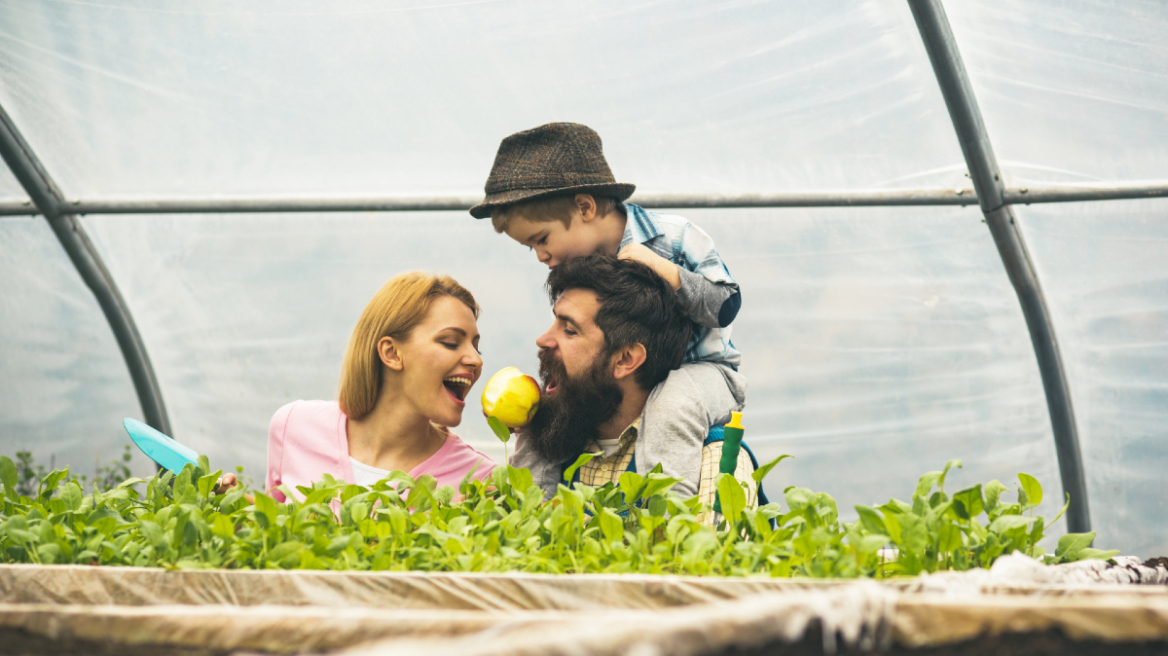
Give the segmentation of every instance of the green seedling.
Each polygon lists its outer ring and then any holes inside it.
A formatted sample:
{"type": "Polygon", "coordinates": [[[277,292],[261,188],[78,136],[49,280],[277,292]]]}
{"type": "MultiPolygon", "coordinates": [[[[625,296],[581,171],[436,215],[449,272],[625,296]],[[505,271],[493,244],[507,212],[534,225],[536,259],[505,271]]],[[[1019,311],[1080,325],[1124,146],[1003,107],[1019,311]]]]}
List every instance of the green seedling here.
{"type": "MultiPolygon", "coordinates": [[[[211,471],[205,458],[177,473],[167,471],[146,480],[130,478],[109,489],[88,490],[65,469],[39,475],[36,488],[24,493],[16,463],[0,455],[0,563],[81,564],[199,569],[209,568],[452,571],[458,572],[639,573],[736,576],[883,577],[990,566],[998,556],[1017,550],[1039,557],[1046,522],[1032,513],[1042,494],[1037,480],[1022,474],[1017,503],[1005,502],[1006,487],[997,481],[962,489],[950,496],[943,490],[947,475],[957,462],[922,477],[909,503],[895,499],[877,508],[857,505],[858,521],[841,523],[836,501],[828,494],[791,486],[784,492],[784,502],[749,508],[742,486],[728,474],[717,479],[725,517],[717,527],[702,522],[714,514],[695,497],[682,498],[672,490],[677,480],[655,470],[644,475],[627,472],[617,482],[594,487],[570,483],[576,469],[592,456],[584,454],[565,473],[565,483],[549,501],[526,469],[498,466],[487,481],[464,477],[457,492],[427,475],[415,479],[400,471],[367,489],[325,476],[310,487],[282,488],[287,504],[259,491],[249,504],[245,484],[220,493],[215,484],[222,472],[211,471]]],[[[1117,553],[1090,548],[1095,534],[1063,535],[1048,563],[1111,557],[1117,553]]],[[[764,476],[780,458],[759,468],[764,476]]]]}

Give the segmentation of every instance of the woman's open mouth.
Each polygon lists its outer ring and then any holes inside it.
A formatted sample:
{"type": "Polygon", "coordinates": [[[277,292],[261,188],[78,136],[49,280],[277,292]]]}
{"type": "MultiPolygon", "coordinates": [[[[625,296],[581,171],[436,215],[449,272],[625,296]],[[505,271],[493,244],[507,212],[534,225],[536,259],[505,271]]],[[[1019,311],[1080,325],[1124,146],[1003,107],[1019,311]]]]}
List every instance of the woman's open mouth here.
{"type": "Polygon", "coordinates": [[[460,406],[465,406],[464,400],[470,388],[473,383],[473,379],[467,376],[451,376],[443,380],[443,387],[451,398],[460,406]]]}

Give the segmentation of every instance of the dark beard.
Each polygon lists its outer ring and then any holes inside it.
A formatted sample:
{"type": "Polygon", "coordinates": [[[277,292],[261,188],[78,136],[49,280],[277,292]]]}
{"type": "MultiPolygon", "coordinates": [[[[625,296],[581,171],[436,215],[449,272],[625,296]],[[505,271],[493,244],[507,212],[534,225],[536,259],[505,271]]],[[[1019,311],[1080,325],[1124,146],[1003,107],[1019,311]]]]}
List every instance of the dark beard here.
{"type": "Polygon", "coordinates": [[[529,424],[523,428],[523,439],[529,440],[538,453],[550,462],[558,464],[573,460],[599,438],[599,427],[616,415],[623,400],[623,393],[607,368],[608,357],[598,357],[592,368],[575,379],[569,378],[562,362],[547,349],[541,349],[539,354],[540,364],[539,375],[545,387],[552,380],[559,386],[552,396],[544,394],[537,412],[529,424]]]}

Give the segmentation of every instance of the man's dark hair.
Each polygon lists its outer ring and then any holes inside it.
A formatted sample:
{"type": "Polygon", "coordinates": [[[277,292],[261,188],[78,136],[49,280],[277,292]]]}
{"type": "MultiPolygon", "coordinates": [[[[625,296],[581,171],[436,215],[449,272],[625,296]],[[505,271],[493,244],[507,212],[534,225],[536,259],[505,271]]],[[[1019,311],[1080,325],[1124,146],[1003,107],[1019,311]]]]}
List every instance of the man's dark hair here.
{"type": "Polygon", "coordinates": [[[681,365],[691,336],[691,325],[677,301],[672,287],[649,267],[633,260],[621,260],[609,255],[595,254],[572,259],[557,266],[549,275],[546,286],[549,297],[553,303],[566,291],[574,289],[590,290],[596,294],[601,305],[594,320],[605,336],[605,358],[609,357],[620,349],[636,343],[642,344],[646,351],[646,360],[634,374],[634,379],[643,390],[649,390],[666,379],[668,373],[681,365]]]}

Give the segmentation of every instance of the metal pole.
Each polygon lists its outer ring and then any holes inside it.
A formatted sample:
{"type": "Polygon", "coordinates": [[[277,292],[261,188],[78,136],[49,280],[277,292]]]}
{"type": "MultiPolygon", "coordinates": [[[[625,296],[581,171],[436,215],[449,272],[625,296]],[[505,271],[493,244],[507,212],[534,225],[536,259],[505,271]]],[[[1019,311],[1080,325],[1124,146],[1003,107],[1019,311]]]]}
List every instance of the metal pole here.
{"type": "Polygon", "coordinates": [[[1027,204],[1130,199],[1168,198],[1168,183],[1157,184],[1123,183],[1097,183],[1089,185],[1069,185],[1054,187],[1024,187],[1005,190],[1004,196],[1006,204],[1027,204]]]}
{"type": "Polygon", "coordinates": [[[1071,398],[1053,326],[1035,268],[1006,196],[998,165],[955,40],[940,0],[908,0],[948,109],[984,215],[1021,305],[1035,351],[1045,391],[1056,447],[1064,493],[1070,497],[1067,524],[1069,532],[1089,532],[1090,528],[1087,492],[1071,398]]]}
{"type": "MultiPolygon", "coordinates": [[[[266,198],[77,200],[67,201],[64,206],[73,214],[121,214],[333,212],[465,211],[481,199],[477,196],[441,196],[429,197],[333,198],[266,198]]],[[[769,193],[714,194],[710,193],[666,194],[639,194],[631,200],[647,208],[687,209],[692,208],[774,208],[862,206],[964,206],[979,202],[973,189],[901,189],[897,190],[815,190],[769,193]]],[[[1168,182],[1153,183],[1096,183],[1088,185],[1006,188],[1004,196],[1006,204],[1021,204],[1159,198],[1168,197],[1168,182]]],[[[31,201],[0,201],[0,216],[24,216],[41,214],[31,201]]]]}
{"type": "Polygon", "coordinates": [[[145,347],[137,330],[131,314],[112,277],[78,217],[67,213],[68,205],[63,196],[5,111],[0,106],[0,153],[39,211],[43,214],[80,275],[95,296],[110,325],[128,367],[146,422],[166,434],[172,434],[162,395],[145,347]]]}
{"type": "MultiPolygon", "coordinates": [[[[263,212],[389,212],[412,211],[465,211],[481,200],[481,196],[449,196],[443,197],[329,198],[270,198],[105,200],[91,201],[77,200],[69,202],[69,211],[78,214],[244,213],[263,212]]],[[[632,198],[633,202],[651,208],[755,208],[778,207],[923,205],[971,205],[977,202],[972,189],[936,189],[908,190],[815,191],[768,194],[642,194],[632,198]]],[[[7,210],[14,214],[28,214],[30,208],[15,203],[0,206],[0,214],[7,210]]]]}

